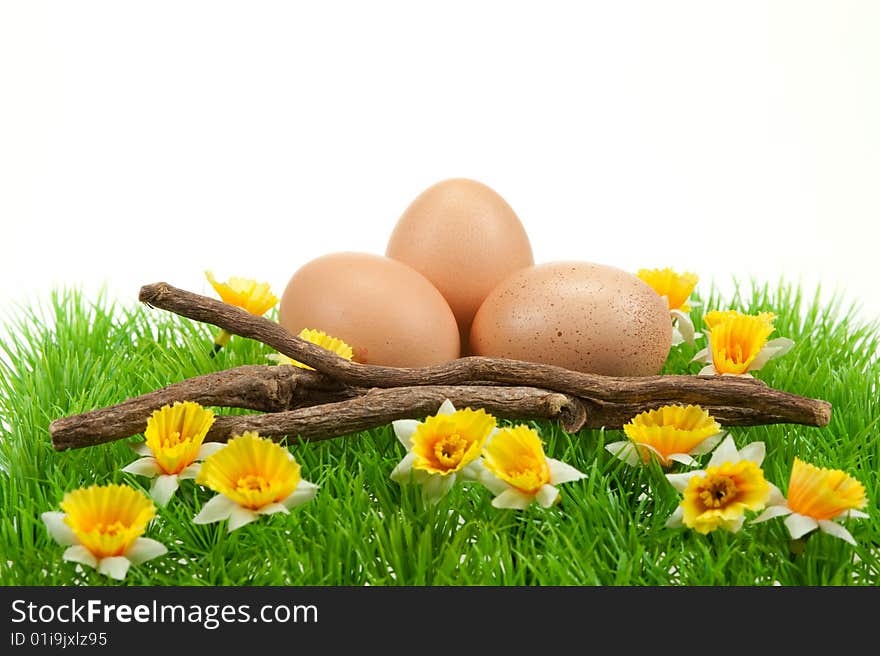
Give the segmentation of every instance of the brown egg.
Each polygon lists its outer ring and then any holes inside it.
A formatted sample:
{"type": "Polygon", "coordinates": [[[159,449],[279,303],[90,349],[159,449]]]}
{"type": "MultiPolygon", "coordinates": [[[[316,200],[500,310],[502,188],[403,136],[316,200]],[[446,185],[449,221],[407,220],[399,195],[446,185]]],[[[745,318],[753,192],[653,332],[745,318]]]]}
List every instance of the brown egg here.
{"type": "Polygon", "coordinates": [[[546,263],[518,271],[507,278],[491,292],[479,309],[472,324],[470,344],[474,354],[552,364],[579,371],[614,376],[639,376],[659,374],[671,348],[671,319],[665,301],[648,285],[631,273],[605,265],[572,261],[546,263]]]}
{"type": "Polygon", "coordinates": [[[422,275],[403,263],[380,255],[352,252],[341,252],[322,256],[307,263],[297,270],[290,279],[281,297],[279,308],[279,323],[294,335],[304,328],[316,329],[343,340],[352,347],[355,361],[388,366],[405,367],[429,366],[453,360],[459,356],[459,334],[453,313],[439,291],[422,275]]]}
{"type": "Polygon", "coordinates": [[[492,289],[514,270],[534,264],[531,245],[518,216],[500,195],[484,184],[470,179],[455,178],[439,182],[421,193],[406,209],[393,230],[386,249],[386,256],[402,261],[420,272],[436,286],[447,300],[457,320],[462,338],[462,352],[467,354],[467,338],[473,318],[480,305],[492,289]]]}

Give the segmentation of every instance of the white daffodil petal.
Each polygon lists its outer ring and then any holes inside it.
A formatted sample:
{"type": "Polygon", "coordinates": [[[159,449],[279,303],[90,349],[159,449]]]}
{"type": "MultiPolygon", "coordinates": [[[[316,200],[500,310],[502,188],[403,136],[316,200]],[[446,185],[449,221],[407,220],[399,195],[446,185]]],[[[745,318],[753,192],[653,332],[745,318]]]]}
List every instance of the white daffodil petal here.
{"type": "Polygon", "coordinates": [[[795,343],[792,339],[784,337],[779,337],[768,341],[765,346],[776,351],[772,357],[778,357],[786,354],[794,347],[795,343]]]}
{"type": "Polygon", "coordinates": [[[287,509],[291,509],[304,503],[312,499],[316,496],[319,486],[313,483],[301,479],[295,491],[287,497],[281,502],[287,509]]]}
{"type": "Polygon", "coordinates": [[[753,519],[752,519],[750,523],[756,523],[765,521],[781,516],[789,515],[792,511],[785,505],[774,505],[768,507],[759,515],[753,519]]]}
{"type": "Polygon", "coordinates": [[[50,536],[59,544],[64,546],[75,545],[79,545],[79,540],[71,529],[64,521],[66,514],[59,511],[49,511],[41,514],[41,518],[45,525],[50,536]]]}
{"type": "Polygon", "coordinates": [[[455,414],[456,410],[452,403],[449,399],[445,399],[437,411],[437,415],[448,415],[455,414]]]}
{"type": "Polygon", "coordinates": [[[702,376],[715,375],[718,373],[713,364],[708,364],[697,373],[702,376]]]}
{"type": "Polygon", "coordinates": [[[692,320],[690,316],[682,311],[677,309],[670,312],[676,320],[676,328],[684,342],[690,345],[693,345],[695,341],[695,328],[692,320]]]}
{"type": "Polygon", "coordinates": [[[670,516],[667,520],[665,525],[669,528],[679,528],[683,526],[683,509],[680,505],[675,510],[670,516]]]}
{"type": "Polygon", "coordinates": [[[179,480],[185,480],[192,479],[196,477],[201,467],[201,463],[197,462],[194,462],[180,471],[177,475],[179,480]]]}
{"type": "Polygon", "coordinates": [[[847,529],[833,521],[829,520],[819,520],[818,523],[820,530],[832,536],[843,540],[854,546],[858,544],[847,529]]]}
{"type": "Polygon", "coordinates": [[[544,508],[549,508],[555,504],[560,494],[558,489],[554,485],[544,484],[538,491],[535,496],[535,500],[544,508]]]}
{"type": "Polygon", "coordinates": [[[633,443],[629,440],[625,440],[607,444],[605,448],[616,457],[623,461],[630,466],[636,466],[641,462],[638,451],[633,443]]]}
{"type": "Polygon", "coordinates": [[[138,459],[121,469],[124,472],[152,478],[164,472],[159,466],[157,460],[153,457],[149,456],[138,459]]]}
{"type": "Polygon", "coordinates": [[[390,474],[390,479],[401,484],[406,484],[412,482],[413,464],[417,456],[413,452],[409,452],[395,467],[390,474]]]}
{"type": "Polygon", "coordinates": [[[765,442],[757,441],[748,444],[739,450],[739,454],[740,460],[750,461],[760,466],[765,458],[766,452],[765,442]]]}
{"type": "Polygon", "coordinates": [[[498,477],[488,469],[484,469],[480,474],[478,479],[480,483],[490,491],[494,495],[498,495],[511,487],[509,484],[498,477]]]}
{"type": "Polygon", "coordinates": [[[851,509],[846,511],[845,511],[836,517],[835,519],[850,519],[869,518],[870,515],[866,513],[856,509],[851,509]]]}
{"type": "Polygon", "coordinates": [[[686,489],[691,478],[695,476],[704,476],[706,471],[700,470],[695,470],[695,471],[665,475],[667,479],[674,488],[682,493],[686,489]]]}
{"type": "Polygon", "coordinates": [[[463,467],[458,473],[458,479],[464,482],[478,481],[481,473],[485,468],[483,464],[482,459],[478,457],[463,467]]]}
{"type": "Polygon", "coordinates": [[[282,512],[289,515],[289,510],[287,506],[282,503],[276,503],[278,502],[268,504],[253,512],[259,515],[270,515],[278,512],[282,512]]]}
{"type": "Polygon", "coordinates": [[[684,338],[682,336],[675,325],[673,325],[672,330],[672,346],[676,346],[685,342],[684,338]]]}
{"type": "Polygon", "coordinates": [[[125,557],[121,556],[109,557],[101,559],[98,565],[98,572],[117,580],[124,580],[129,569],[132,563],[125,557]]]}
{"type": "Polygon", "coordinates": [[[767,502],[766,506],[775,506],[779,505],[787,507],[787,501],[781,491],[777,486],[772,483],[769,483],[770,489],[770,495],[767,502]]]}
{"type": "Polygon", "coordinates": [[[206,442],[201,445],[196,456],[196,460],[204,460],[227,446],[227,444],[222,442],[206,442]]]}
{"type": "Polygon", "coordinates": [[[431,475],[422,485],[423,490],[426,497],[430,502],[435,503],[439,501],[452,487],[456,479],[456,474],[450,474],[448,475],[431,475]]]}
{"type": "Polygon", "coordinates": [[[206,503],[192,521],[197,524],[205,524],[220,521],[227,519],[232,511],[237,505],[230,499],[221,494],[217,494],[206,503]]]}
{"type": "Polygon", "coordinates": [[[134,443],[128,443],[132,451],[139,455],[144,456],[153,456],[152,450],[148,446],[145,441],[134,443]]]}
{"type": "Polygon", "coordinates": [[[491,505],[496,508],[522,510],[526,509],[533,502],[533,497],[527,495],[513,488],[509,488],[491,500],[491,505]]]}
{"type": "Polygon", "coordinates": [[[79,545],[70,546],[63,554],[61,558],[65,561],[77,562],[95,569],[98,565],[98,560],[85,546],[77,544],[79,545]]]}
{"type": "Polygon", "coordinates": [[[259,515],[253,511],[236,505],[234,505],[230,512],[228,524],[228,532],[232,532],[258,519],[259,515]]]}
{"type": "Polygon", "coordinates": [[[587,475],[570,465],[556,459],[548,458],[546,459],[549,469],[551,485],[557,485],[582,479],[587,475]]]}
{"type": "Polygon", "coordinates": [[[392,427],[397,438],[404,447],[408,450],[412,448],[412,436],[421,424],[421,422],[411,419],[405,419],[401,420],[392,421],[392,427]]]}
{"type": "Polygon", "coordinates": [[[733,438],[728,434],[719,444],[713,453],[707,467],[717,467],[726,462],[736,463],[741,460],[739,452],[736,447],[733,438]]]}
{"type": "Polygon", "coordinates": [[[687,454],[679,453],[673,453],[668,456],[667,459],[673,461],[683,464],[687,466],[692,466],[698,463],[694,458],[687,454]]]}
{"type": "Polygon", "coordinates": [[[793,539],[797,539],[810,532],[818,528],[819,524],[815,519],[796,513],[791,513],[784,521],[793,539]]]}
{"type": "Polygon", "coordinates": [[[709,346],[697,352],[692,358],[690,362],[701,362],[706,363],[712,361],[709,346]]]}
{"type": "Polygon", "coordinates": [[[713,450],[722,440],[727,435],[723,431],[706,438],[692,449],[689,453],[694,456],[703,455],[713,450]]]}
{"type": "Polygon", "coordinates": [[[769,341],[763,346],[749,366],[749,371],[757,370],[763,367],[769,360],[783,355],[790,351],[794,344],[793,340],[782,337],[769,341]]]}
{"type": "Polygon", "coordinates": [[[178,489],[179,483],[177,475],[160,475],[153,480],[150,490],[150,495],[159,506],[166,506],[177,489],[178,489]]]}
{"type": "Polygon", "coordinates": [[[137,539],[125,553],[125,557],[130,561],[132,565],[137,565],[167,553],[167,547],[154,539],[141,537],[137,539]]]}

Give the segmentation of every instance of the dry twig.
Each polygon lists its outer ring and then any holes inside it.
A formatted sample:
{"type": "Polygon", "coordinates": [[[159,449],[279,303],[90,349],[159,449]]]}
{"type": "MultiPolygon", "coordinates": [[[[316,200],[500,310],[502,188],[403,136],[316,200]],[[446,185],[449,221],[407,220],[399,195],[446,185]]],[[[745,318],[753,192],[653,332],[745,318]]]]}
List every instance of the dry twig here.
{"type": "Polygon", "coordinates": [[[247,429],[278,438],[322,439],[351,433],[402,418],[424,416],[435,411],[445,397],[458,407],[481,407],[505,419],[558,419],[566,431],[575,432],[583,427],[619,428],[639,412],[671,403],[700,404],[725,426],[787,423],[824,427],[830,421],[830,403],[774,389],[754,378],[676,375],[637,377],[612,377],[583,373],[550,365],[495,358],[465,357],[438,366],[404,369],[352,362],[293,335],[277,323],[222,302],[161,283],[143,286],[138,297],[146,304],[259,341],[296,360],[315,368],[315,372],[291,366],[246,366],[193,378],[116,405],[54,420],[50,426],[53,445],[58,450],[91,446],[141,433],[151,412],[165,404],[180,400],[193,400],[205,405],[247,408],[265,413],[218,418],[207,439],[222,440],[247,429]]]}

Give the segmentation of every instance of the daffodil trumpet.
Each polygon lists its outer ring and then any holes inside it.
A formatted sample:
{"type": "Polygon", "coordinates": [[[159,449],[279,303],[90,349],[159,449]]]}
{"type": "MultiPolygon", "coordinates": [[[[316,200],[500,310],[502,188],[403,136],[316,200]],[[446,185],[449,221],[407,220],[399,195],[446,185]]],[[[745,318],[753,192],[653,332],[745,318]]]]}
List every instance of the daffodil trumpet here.
{"type": "Polygon", "coordinates": [[[653,456],[664,467],[669,468],[676,462],[689,466],[696,464],[694,457],[706,454],[716,447],[724,436],[719,423],[700,406],[671,404],[637,414],[623,428],[628,440],[610,442],[605,449],[631,466],[648,463],[653,456]]]}
{"type": "Polygon", "coordinates": [[[668,527],[687,526],[704,535],[719,528],[734,533],[739,531],[744,523],[746,511],[761,511],[770,497],[770,485],[766,480],[760,467],[765,455],[765,446],[763,442],[753,442],[738,451],[731,436],[727,435],[714,451],[706,469],[665,475],[673,487],[683,494],[683,499],[666,523],[668,527]]]}
{"type": "Polygon", "coordinates": [[[314,498],[319,486],[301,478],[301,467],[289,451],[277,443],[254,432],[249,431],[230,439],[226,447],[206,458],[196,477],[197,484],[206,486],[217,493],[201,509],[192,521],[198,525],[228,520],[227,530],[231,532],[264,516],[280,512],[286,514],[293,508],[314,498]]]}
{"type": "Polygon", "coordinates": [[[776,517],[785,516],[784,522],[794,542],[795,549],[802,549],[804,541],[815,529],[842,540],[856,546],[856,541],[848,530],[838,522],[843,520],[870,517],[860,509],[867,507],[867,498],[864,486],[857,480],[841,470],[818,467],[795,457],[789,480],[787,500],[778,487],[771,484],[771,491],[766,510],[751,522],[762,522],[776,517]]]}
{"type": "Polygon", "coordinates": [[[482,466],[478,472],[478,480],[495,495],[491,504],[497,508],[522,510],[534,503],[548,509],[559,501],[560,495],[557,485],[585,478],[585,474],[568,464],[546,456],[541,439],[535,430],[525,425],[518,425],[513,427],[498,429],[487,441],[483,448],[482,466]]]}
{"type": "Polygon", "coordinates": [[[436,503],[450,490],[457,480],[468,482],[477,480],[480,472],[480,456],[484,443],[496,431],[496,419],[481,409],[475,410],[468,408],[457,410],[447,398],[440,406],[436,414],[421,421],[407,419],[391,422],[396,436],[408,452],[391,473],[391,479],[401,484],[413,483],[421,486],[425,497],[431,503],[436,503]]]}
{"type": "Polygon", "coordinates": [[[204,443],[204,439],[215,420],[214,412],[190,401],[166,405],[152,413],[148,419],[145,431],[145,441],[131,446],[135,452],[143,457],[124,467],[122,471],[152,479],[150,495],[159,506],[165,506],[178,488],[180,480],[195,478],[200,468],[200,462],[227,445],[216,442],[204,443]]]}
{"type": "MultiPolygon", "coordinates": [[[[272,293],[268,283],[253,280],[239,277],[232,277],[226,282],[221,282],[216,279],[211,271],[205,271],[206,277],[211,285],[225,303],[238,307],[257,316],[262,316],[278,302],[278,298],[272,293]]],[[[211,356],[213,356],[229,343],[232,334],[222,328],[215,336],[211,356]]]]}
{"type": "MultiPolygon", "coordinates": [[[[315,329],[303,329],[298,335],[298,337],[332,352],[341,357],[348,360],[352,360],[353,356],[353,349],[345,341],[329,335],[322,331],[315,329]]],[[[267,355],[267,358],[279,364],[285,364],[299,367],[305,369],[313,370],[313,368],[297,361],[285,355],[277,353],[267,355]]]]}
{"type": "Polygon", "coordinates": [[[144,493],[126,485],[111,484],[103,486],[95,485],[66,493],[61,503],[61,511],[46,511],[40,516],[50,535],[57,543],[68,547],[62,556],[63,560],[74,562],[96,569],[99,573],[118,580],[123,580],[132,565],[137,565],[167,553],[167,548],[156,540],[142,536],[156,512],[155,506],[144,493]]]}
{"type": "Polygon", "coordinates": [[[734,310],[714,311],[707,314],[704,319],[709,334],[708,345],[693,356],[691,361],[707,364],[698,374],[703,375],[727,375],[751,377],[751,372],[762,368],[770,359],[782,356],[792,348],[794,343],[791,339],[783,337],[767,340],[774,330],[773,321],[776,315],[766,312],[755,315],[746,315],[734,310]]]}
{"type": "Polygon", "coordinates": [[[690,314],[691,308],[700,305],[688,299],[698,281],[698,276],[690,272],[679,274],[670,268],[656,269],[643,268],[638,271],[638,277],[654,289],[666,302],[669,309],[672,322],[672,332],[673,344],[687,343],[693,345],[697,336],[690,314]]]}

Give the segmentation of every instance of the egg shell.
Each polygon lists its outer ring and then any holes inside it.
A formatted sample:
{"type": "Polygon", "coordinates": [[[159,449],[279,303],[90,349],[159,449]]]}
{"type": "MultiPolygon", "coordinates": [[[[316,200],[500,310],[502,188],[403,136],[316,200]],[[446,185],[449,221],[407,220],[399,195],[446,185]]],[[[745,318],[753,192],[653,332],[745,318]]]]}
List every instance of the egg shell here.
{"type": "Polygon", "coordinates": [[[467,353],[467,338],[474,315],[490,291],[513,271],[534,264],[531,245],[521,221],[509,204],[496,192],[485,184],[467,178],[452,178],[437,183],[425,190],[413,200],[396,223],[387,245],[386,255],[409,265],[424,275],[440,290],[456,317],[462,339],[462,352],[467,353]]]}
{"type": "Polygon", "coordinates": [[[599,264],[574,261],[545,263],[518,271],[507,278],[490,293],[477,312],[471,330],[471,347],[474,354],[550,364],[578,371],[613,376],[641,376],[658,374],[667,358],[672,344],[672,330],[670,314],[665,302],[652,288],[633,274],[617,268],[599,264]]]}
{"type": "Polygon", "coordinates": [[[328,254],[309,261],[298,269],[288,281],[279,303],[279,323],[295,336],[304,328],[321,330],[346,342],[353,349],[355,361],[387,366],[408,367],[428,366],[459,358],[459,334],[454,315],[440,292],[422,275],[403,263],[380,255],[354,252],[342,252],[328,254]]]}

